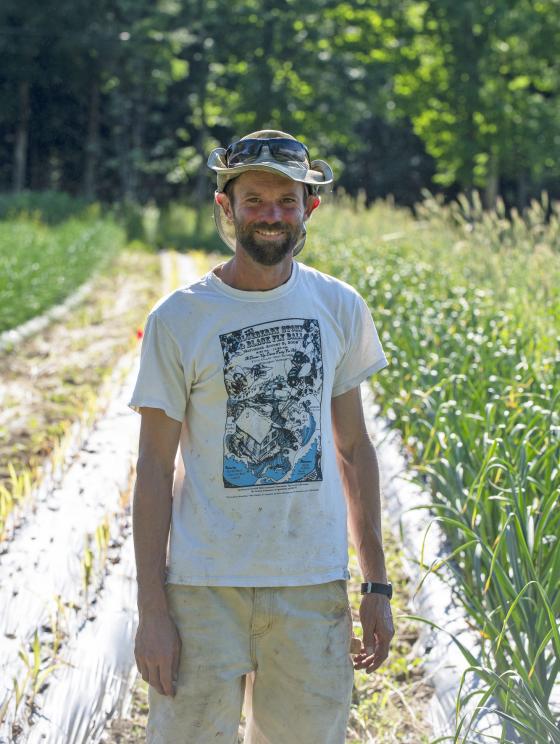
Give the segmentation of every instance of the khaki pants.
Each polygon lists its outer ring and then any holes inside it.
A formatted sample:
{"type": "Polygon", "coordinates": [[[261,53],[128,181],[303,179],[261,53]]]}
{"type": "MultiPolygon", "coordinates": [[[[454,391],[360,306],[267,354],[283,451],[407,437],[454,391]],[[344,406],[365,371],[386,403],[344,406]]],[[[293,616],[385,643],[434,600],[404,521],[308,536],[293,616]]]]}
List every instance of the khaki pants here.
{"type": "Polygon", "coordinates": [[[245,696],[247,724],[245,740],[246,744],[343,744],[350,710],[353,676],[350,643],[352,626],[345,581],[339,580],[316,585],[272,588],[202,587],[170,584],[166,588],[170,609],[182,640],[176,697],[163,696],[149,686],[148,744],[236,744],[242,705],[245,696]]]}

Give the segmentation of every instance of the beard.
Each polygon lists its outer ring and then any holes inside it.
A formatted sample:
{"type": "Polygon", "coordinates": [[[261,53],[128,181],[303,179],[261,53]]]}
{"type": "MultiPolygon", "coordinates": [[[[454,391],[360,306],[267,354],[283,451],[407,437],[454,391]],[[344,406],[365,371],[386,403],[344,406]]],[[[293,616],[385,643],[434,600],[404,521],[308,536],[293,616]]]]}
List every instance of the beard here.
{"type": "Polygon", "coordinates": [[[279,263],[293,251],[301,232],[301,226],[282,223],[269,224],[265,223],[258,223],[247,226],[235,222],[235,231],[237,241],[256,263],[267,266],[275,265],[279,263]],[[272,231],[281,231],[285,234],[274,240],[259,237],[257,230],[272,231]]]}

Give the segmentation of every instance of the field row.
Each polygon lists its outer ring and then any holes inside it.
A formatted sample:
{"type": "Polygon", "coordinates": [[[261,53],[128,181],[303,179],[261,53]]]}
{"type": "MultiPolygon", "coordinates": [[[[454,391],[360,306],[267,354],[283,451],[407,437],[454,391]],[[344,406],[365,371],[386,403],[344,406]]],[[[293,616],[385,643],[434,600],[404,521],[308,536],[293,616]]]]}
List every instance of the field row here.
{"type": "Polygon", "coordinates": [[[533,218],[515,226],[519,234],[515,241],[488,239],[503,232],[507,224],[502,216],[447,209],[429,202],[422,222],[380,205],[368,212],[349,209],[319,217],[307,260],[354,285],[369,302],[390,366],[374,379],[374,392],[384,415],[400,429],[418,481],[432,493],[432,515],[443,525],[453,549],[427,570],[450,570],[460,588],[460,597],[480,635],[482,660],[468,659],[500,703],[505,737],[514,733],[524,741],[560,742],[558,687],[560,676],[560,597],[557,580],[560,569],[560,405],[560,260],[557,215],[547,226],[539,205],[533,205],[533,218]]]}

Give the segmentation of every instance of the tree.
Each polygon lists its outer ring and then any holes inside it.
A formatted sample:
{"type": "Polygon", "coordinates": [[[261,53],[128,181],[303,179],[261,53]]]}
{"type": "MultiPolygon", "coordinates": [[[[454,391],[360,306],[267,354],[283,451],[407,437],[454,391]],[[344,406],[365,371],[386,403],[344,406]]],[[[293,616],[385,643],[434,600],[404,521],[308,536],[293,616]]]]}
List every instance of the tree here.
{"type": "Polygon", "coordinates": [[[501,177],[519,179],[521,200],[525,200],[522,185],[529,178],[541,178],[546,173],[558,174],[559,143],[555,132],[560,122],[557,103],[558,87],[558,51],[560,44],[560,20],[556,1],[532,3],[525,0],[488,2],[476,0],[455,3],[449,0],[401,3],[395,16],[401,29],[401,40],[396,54],[399,68],[394,77],[394,89],[401,112],[411,117],[415,132],[424,140],[427,150],[437,161],[437,181],[445,187],[457,182],[464,188],[481,187],[486,189],[487,204],[494,202],[501,177]]]}

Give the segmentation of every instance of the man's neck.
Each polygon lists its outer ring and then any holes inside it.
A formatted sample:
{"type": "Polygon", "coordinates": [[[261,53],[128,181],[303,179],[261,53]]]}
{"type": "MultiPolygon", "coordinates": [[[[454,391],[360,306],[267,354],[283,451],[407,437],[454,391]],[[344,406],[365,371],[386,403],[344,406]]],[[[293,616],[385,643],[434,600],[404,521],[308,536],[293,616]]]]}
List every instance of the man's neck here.
{"type": "Polygon", "coordinates": [[[213,272],[226,284],[233,288],[248,291],[267,291],[280,286],[289,280],[292,272],[293,258],[290,254],[278,264],[271,266],[266,266],[256,262],[248,256],[238,252],[229,261],[214,268],[213,272]]]}

